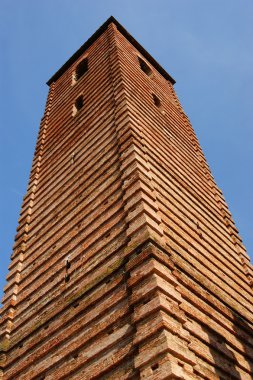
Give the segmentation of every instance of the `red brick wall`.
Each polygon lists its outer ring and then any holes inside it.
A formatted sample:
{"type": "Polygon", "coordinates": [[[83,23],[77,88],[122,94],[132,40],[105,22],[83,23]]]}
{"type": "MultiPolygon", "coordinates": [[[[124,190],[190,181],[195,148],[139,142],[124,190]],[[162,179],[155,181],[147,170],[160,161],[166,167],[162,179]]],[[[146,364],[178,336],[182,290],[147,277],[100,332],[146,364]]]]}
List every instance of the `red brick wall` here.
{"type": "Polygon", "coordinates": [[[215,184],[193,130],[177,99],[172,85],[150,64],[152,77],[141,71],[138,57],[146,60],[112,22],[108,28],[51,86],[44,116],[42,120],[27,194],[24,201],[3,303],[1,326],[0,364],[3,369],[3,379],[125,379],[134,378],[157,379],[251,379],[253,370],[252,303],[252,268],[221,193],[215,184]],[[76,66],[84,57],[88,57],[88,71],[74,85],[72,77],[76,66]],[[84,100],[84,107],[73,117],[73,105],[80,94],[84,100]],[[154,104],[153,93],[161,100],[161,108],[154,104]]]}

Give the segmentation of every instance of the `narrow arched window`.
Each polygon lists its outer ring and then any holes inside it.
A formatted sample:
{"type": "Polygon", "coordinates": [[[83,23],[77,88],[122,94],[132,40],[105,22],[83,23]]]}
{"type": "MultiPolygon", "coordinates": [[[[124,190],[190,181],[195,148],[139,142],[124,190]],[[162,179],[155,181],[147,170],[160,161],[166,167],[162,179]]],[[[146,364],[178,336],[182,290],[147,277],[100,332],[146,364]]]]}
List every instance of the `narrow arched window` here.
{"type": "Polygon", "coordinates": [[[84,104],[83,95],[82,95],[78,97],[75,101],[73,108],[73,115],[74,117],[77,113],[78,112],[80,111],[84,104]]]}
{"type": "Polygon", "coordinates": [[[82,60],[76,67],[74,77],[75,81],[78,81],[88,70],[88,59],[86,58],[82,60]]]}
{"type": "Polygon", "coordinates": [[[84,103],[83,101],[83,97],[82,95],[78,97],[75,102],[75,106],[77,111],[78,111],[82,108],[84,103]]]}
{"type": "Polygon", "coordinates": [[[151,77],[153,74],[152,70],[151,69],[145,61],[139,57],[138,58],[141,70],[145,72],[145,74],[151,77]]]}

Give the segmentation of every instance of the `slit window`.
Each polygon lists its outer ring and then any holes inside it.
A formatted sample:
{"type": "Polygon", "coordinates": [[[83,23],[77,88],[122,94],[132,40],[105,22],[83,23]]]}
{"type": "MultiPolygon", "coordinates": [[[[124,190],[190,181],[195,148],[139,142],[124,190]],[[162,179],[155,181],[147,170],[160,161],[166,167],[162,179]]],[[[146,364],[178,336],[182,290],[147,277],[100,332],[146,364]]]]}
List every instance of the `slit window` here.
{"type": "Polygon", "coordinates": [[[161,106],[161,102],[159,98],[154,94],[152,94],[154,103],[159,109],[161,106]]]}
{"type": "Polygon", "coordinates": [[[74,104],[73,111],[73,116],[80,111],[84,104],[83,96],[81,96],[83,95],[79,96],[76,100],[74,104]]]}
{"type": "Polygon", "coordinates": [[[139,56],[138,58],[141,70],[145,72],[145,74],[149,76],[150,77],[151,77],[153,73],[151,69],[147,63],[142,59],[139,56]]]}
{"type": "Polygon", "coordinates": [[[75,81],[78,81],[88,70],[88,59],[86,58],[80,62],[76,67],[75,73],[74,76],[75,81]]]}

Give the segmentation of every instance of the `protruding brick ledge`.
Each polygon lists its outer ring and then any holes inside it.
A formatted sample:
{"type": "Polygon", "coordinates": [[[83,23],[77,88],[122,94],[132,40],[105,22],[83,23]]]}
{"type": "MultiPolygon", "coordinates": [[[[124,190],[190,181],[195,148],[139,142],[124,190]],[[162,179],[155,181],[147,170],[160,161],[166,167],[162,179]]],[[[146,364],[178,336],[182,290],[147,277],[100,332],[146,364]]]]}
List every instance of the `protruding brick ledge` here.
{"type": "Polygon", "coordinates": [[[43,145],[45,141],[46,130],[47,128],[52,101],[54,88],[54,84],[51,85],[47,101],[45,114],[41,122],[38,140],[35,151],[35,155],[30,176],[27,194],[24,199],[21,211],[20,221],[12,256],[13,263],[10,264],[9,269],[11,269],[11,273],[7,277],[8,283],[4,290],[5,294],[3,298],[3,306],[1,310],[0,333],[0,352],[1,358],[0,365],[0,369],[4,369],[5,352],[8,351],[9,345],[9,341],[15,314],[15,307],[19,289],[19,284],[22,273],[23,262],[25,258],[26,247],[26,243],[29,238],[29,227],[37,184],[40,170],[41,161],[43,153],[43,145]]]}
{"type": "Polygon", "coordinates": [[[124,88],[124,78],[121,67],[121,59],[118,52],[117,29],[113,23],[108,26],[108,38],[110,49],[111,75],[115,101],[115,123],[118,139],[122,178],[123,184],[126,216],[126,220],[129,226],[127,232],[127,234],[130,240],[129,245],[133,244],[134,241],[138,242],[142,233],[144,237],[149,236],[150,231],[158,236],[162,239],[163,233],[161,226],[161,220],[158,213],[158,207],[155,201],[155,196],[151,197],[154,192],[154,188],[152,191],[152,179],[150,176],[150,172],[147,161],[144,161],[138,153],[138,148],[135,142],[135,136],[133,132],[126,92],[124,88]],[[151,191],[142,197],[141,187],[135,190],[131,188],[131,184],[136,181],[136,176],[140,179],[137,183],[146,182],[151,191]],[[132,199],[139,199],[137,203],[133,204],[132,199]],[[124,144],[124,154],[121,153],[121,148],[124,144]],[[138,193],[138,197],[136,198],[136,190],[138,193]]]}

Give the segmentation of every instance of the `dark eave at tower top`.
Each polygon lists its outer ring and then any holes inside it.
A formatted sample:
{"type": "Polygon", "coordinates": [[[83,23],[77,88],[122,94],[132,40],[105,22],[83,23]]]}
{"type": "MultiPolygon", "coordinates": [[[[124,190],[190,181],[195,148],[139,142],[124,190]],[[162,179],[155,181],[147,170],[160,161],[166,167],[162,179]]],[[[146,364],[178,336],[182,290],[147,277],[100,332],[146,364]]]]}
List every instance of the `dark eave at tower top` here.
{"type": "Polygon", "coordinates": [[[175,84],[175,80],[168,74],[150,54],[136,41],[118,21],[112,16],[111,16],[87,41],[83,44],[57,72],[48,80],[47,85],[51,85],[51,83],[55,82],[69,67],[84,53],[107,28],[110,23],[114,23],[117,27],[117,28],[131,43],[156,69],[161,75],[165,77],[165,79],[169,81],[173,84],[175,84]]]}

